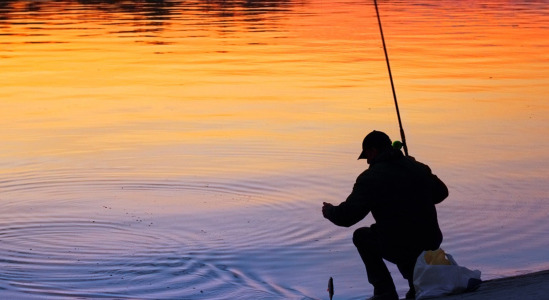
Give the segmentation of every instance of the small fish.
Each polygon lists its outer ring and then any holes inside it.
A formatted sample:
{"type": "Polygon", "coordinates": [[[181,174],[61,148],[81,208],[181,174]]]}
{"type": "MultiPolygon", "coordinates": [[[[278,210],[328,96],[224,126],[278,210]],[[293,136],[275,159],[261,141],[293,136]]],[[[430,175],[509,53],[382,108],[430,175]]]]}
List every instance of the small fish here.
{"type": "Polygon", "coordinates": [[[332,300],[334,293],[334,288],[333,279],[331,276],[328,283],[328,288],[327,290],[329,294],[330,300],[332,300]]]}

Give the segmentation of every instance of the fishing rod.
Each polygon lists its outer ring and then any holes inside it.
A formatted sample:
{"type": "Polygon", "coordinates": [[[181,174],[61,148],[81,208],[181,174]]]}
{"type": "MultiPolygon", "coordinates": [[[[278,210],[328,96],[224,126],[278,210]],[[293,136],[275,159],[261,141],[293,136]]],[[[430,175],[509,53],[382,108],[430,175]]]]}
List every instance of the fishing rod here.
{"type": "Polygon", "coordinates": [[[374,3],[378,21],[382,42],[386,60],[393,96],[400,129],[400,134],[405,155],[408,156],[408,150],[406,141],[399,110],[393,79],[389,61],[389,59],[384,38],[380,16],[377,3],[377,0],[374,0],[374,3]]]}

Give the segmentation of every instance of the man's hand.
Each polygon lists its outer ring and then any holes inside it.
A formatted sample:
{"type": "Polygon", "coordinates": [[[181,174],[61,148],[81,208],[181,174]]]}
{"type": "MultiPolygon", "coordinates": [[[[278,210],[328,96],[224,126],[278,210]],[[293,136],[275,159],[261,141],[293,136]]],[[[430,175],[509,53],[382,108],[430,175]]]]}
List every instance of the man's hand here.
{"type": "Polygon", "coordinates": [[[330,214],[331,210],[334,206],[333,205],[329,203],[323,202],[322,213],[325,218],[329,219],[330,214]]]}

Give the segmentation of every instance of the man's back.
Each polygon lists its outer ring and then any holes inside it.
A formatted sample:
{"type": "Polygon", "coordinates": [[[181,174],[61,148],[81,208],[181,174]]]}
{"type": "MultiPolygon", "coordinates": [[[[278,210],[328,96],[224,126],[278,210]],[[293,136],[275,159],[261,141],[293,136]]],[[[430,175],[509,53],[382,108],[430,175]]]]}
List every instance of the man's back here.
{"type": "Polygon", "coordinates": [[[428,166],[403,156],[399,151],[390,151],[382,155],[363,173],[358,177],[355,189],[362,190],[360,186],[365,185],[370,192],[363,195],[363,199],[376,221],[375,230],[379,230],[381,235],[385,237],[389,243],[399,245],[417,244],[423,248],[436,250],[442,241],[442,234],[439,228],[435,205],[447,197],[448,191],[445,185],[432,173],[428,166]]]}

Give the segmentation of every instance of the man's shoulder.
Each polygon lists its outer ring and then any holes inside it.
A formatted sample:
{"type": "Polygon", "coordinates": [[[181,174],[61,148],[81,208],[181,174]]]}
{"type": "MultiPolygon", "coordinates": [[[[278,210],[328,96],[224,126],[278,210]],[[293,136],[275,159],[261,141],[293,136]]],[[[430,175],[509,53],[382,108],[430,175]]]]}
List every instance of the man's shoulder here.
{"type": "Polygon", "coordinates": [[[375,177],[375,173],[376,173],[375,169],[370,166],[369,168],[365,170],[359,175],[358,176],[356,180],[357,183],[373,180],[375,177]]]}
{"type": "Polygon", "coordinates": [[[383,165],[382,163],[377,163],[371,166],[360,174],[357,178],[357,183],[374,183],[378,181],[387,176],[387,173],[388,167],[383,165]]]}
{"type": "Polygon", "coordinates": [[[419,161],[415,160],[415,158],[409,158],[407,157],[405,158],[408,163],[414,167],[420,170],[430,173],[431,171],[430,167],[426,164],[419,161]]]}
{"type": "Polygon", "coordinates": [[[360,174],[358,175],[357,180],[358,182],[358,180],[362,180],[372,176],[372,173],[371,168],[369,168],[365,170],[360,174]]]}

